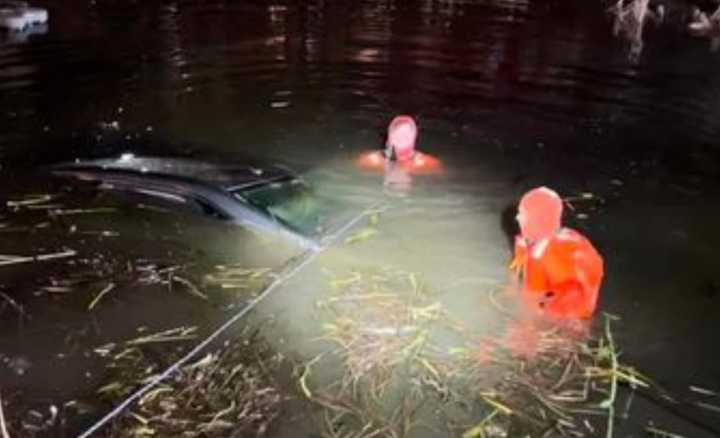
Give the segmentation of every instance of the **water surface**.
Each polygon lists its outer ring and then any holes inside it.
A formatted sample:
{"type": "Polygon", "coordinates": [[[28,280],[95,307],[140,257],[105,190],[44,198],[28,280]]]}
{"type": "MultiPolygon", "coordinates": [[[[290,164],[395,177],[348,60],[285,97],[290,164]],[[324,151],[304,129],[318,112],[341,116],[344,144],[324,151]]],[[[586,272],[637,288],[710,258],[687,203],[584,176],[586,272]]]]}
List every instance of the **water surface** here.
{"type": "MultiPolygon", "coordinates": [[[[247,157],[288,164],[303,174],[325,198],[345,201],[348,215],[381,201],[393,207],[382,216],[381,234],[368,243],[327,253],[257,310],[260,316],[275,315],[293,337],[281,348],[302,356],[323,268],[341,270],[380,264],[419,272],[442,296],[446,305],[465,319],[483,325],[483,281],[503,282],[509,253],[507,230],[503,223],[518,196],[534,185],[547,184],[569,197],[591,192],[594,199],[567,213],[568,224],[588,233],[604,256],[608,267],[601,308],[622,318],[617,335],[625,359],[673,390],[686,395],[690,384],[720,389],[720,366],[712,340],[719,316],[715,221],[718,216],[719,62],[704,40],[690,38],[682,29],[689,5],[667,2],[668,20],[662,27],[646,29],[644,51],[635,63],[628,58],[628,43],[612,36],[611,23],[600,2],[520,1],[281,1],[277,2],[177,1],[42,1],[52,15],[48,27],[32,34],[5,36],[0,43],[0,156],[3,200],[19,199],[33,193],[63,193],[65,186],[44,176],[40,166],[57,161],[127,152],[240,161],[247,157]],[[420,121],[420,148],[442,159],[448,172],[444,178],[416,178],[405,197],[383,193],[382,177],[360,173],[353,165],[358,153],[381,146],[386,125],[396,113],[410,113],[420,121]]],[[[201,271],[219,264],[237,263],[280,269],[292,254],[260,250],[245,233],[205,221],[137,209],[117,199],[72,192],[60,201],[75,208],[117,208],[114,214],[90,214],[49,219],[44,210],[5,209],[0,254],[33,254],[74,249],[82,269],[105,272],[76,294],[33,293],[80,268],[64,261],[1,269],[3,290],[33,318],[19,318],[9,306],[3,307],[1,350],[10,363],[30,366],[7,366],[0,376],[36,406],[59,403],[94,392],[99,368],[90,350],[99,344],[129,337],[140,324],[159,330],[189,323],[208,330],[228,315],[221,308],[200,306],[191,295],[173,294],[158,286],[133,295],[135,276],[127,274],[127,266],[184,266],[201,271]],[[120,285],[98,311],[87,312],[87,304],[109,281],[120,285]],[[59,354],[73,361],[58,374],[59,354]]],[[[663,420],[674,432],[696,437],[713,435],[687,419],[718,429],[718,415],[686,406],[679,416],[640,401],[632,420],[622,423],[621,436],[638,436],[647,419],[663,420]]]]}

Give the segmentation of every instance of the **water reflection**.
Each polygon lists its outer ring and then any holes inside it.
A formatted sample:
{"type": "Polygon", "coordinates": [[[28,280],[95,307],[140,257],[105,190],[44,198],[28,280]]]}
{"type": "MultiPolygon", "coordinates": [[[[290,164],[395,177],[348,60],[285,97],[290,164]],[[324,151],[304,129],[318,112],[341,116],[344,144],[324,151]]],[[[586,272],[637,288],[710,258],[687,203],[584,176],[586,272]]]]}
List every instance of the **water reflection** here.
{"type": "MultiPolygon", "coordinates": [[[[711,321],[718,306],[687,297],[693,283],[710,284],[716,270],[714,232],[694,234],[687,229],[712,229],[712,182],[718,171],[716,142],[720,129],[716,73],[718,58],[708,57],[704,42],[685,38],[666,24],[645,44],[643,38],[661,13],[646,1],[617,3],[616,28],[630,43],[634,57],[644,47],[641,63],[628,62],[626,49],[613,41],[613,26],[599,2],[523,1],[343,1],[255,2],[199,1],[97,2],[48,0],[52,19],[47,33],[0,46],[0,151],[3,187],[15,181],[24,191],[41,192],[48,187],[39,178],[18,179],[29,165],[93,155],[154,152],[186,154],[227,159],[248,155],[283,162],[303,172],[323,197],[342,200],[354,207],[339,214],[357,213],[380,199],[391,200],[374,240],[336,250],[263,311],[278,313],[294,337],[287,343],[300,347],[311,335],[313,295],[326,267],[345,272],[353,267],[381,263],[423,273],[451,312],[478,326],[495,322],[483,300],[487,285],[504,278],[509,245],[499,224],[502,211],[525,189],[537,183],[551,184],[567,194],[596,189],[608,202],[593,210],[573,212],[577,226],[592,235],[609,255],[608,309],[634,309],[627,338],[644,353],[659,331],[667,333],[674,313],[657,304],[663,295],[668,309],[700,307],[698,321],[711,321]],[[379,146],[389,117],[402,111],[416,116],[423,131],[420,149],[442,160],[448,172],[443,179],[420,177],[398,165],[369,176],[355,168],[357,155],[379,146]],[[668,226],[668,208],[684,218],[668,226]],[[693,281],[671,277],[678,272],[693,272],[693,281]],[[385,198],[384,185],[403,196],[385,198]],[[678,253],[664,260],[664,244],[678,253]],[[694,203],[688,197],[709,196],[694,203]],[[668,192],[679,196],[667,202],[668,192]]],[[[126,255],[155,251],[163,263],[226,262],[239,254],[260,254],[262,259],[281,264],[278,254],[212,227],[155,216],[144,210],[136,214],[63,220],[53,232],[45,230],[48,218],[37,212],[4,228],[8,252],[86,240],[91,255],[101,251],[113,271],[136,258],[126,255]],[[33,237],[12,231],[17,224],[33,237]],[[78,233],[65,235],[73,224],[78,233]]],[[[177,298],[183,311],[168,312],[167,288],[148,290],[150,305],[127,289],[116,289],[105,303],[118,303],[102,318],[124,320],[133,304],[141,309],[128,324],[170,313],[166,326],[207,319],[192,296],[177,298]]],[[[54,344],[69,327],[49,324],[50,337],[40,334],[10,340],[12,345],[30,349],[28,369],[19,352],[13,369],[52,377],[54,344]]],[[[79,321],[92,345],[104,319],[88,317],[86,298],[64,317],[79,321]]],[[[23,299],[36,290],[32,271],[3,278],[23,299]]],[[[698,353],[694,359],[699,381],[713,375],[715,361],[698,353]]],[[[88,383],[80,371],[65,382],[71,389],[88,383]]],[[[107,285],[93,283],[83,290],[87,299],[107,285]]],[[[714,15],[696,19],[710,34],[714,15]]],[[[61,302],[57,292],[29,299],[61,302]]],[[[692,348],[679,329],[675,345],[692,348]]],[[[51,380],[38,380],[34,390],[50,387],[51,380]]],[[[662,367],[661,355],[646,362],[662,367]]],[[[15,320],[3,326],[9,333],[17,325],[15,320]]],[[[528,338],[526,327],[520,327],[520,339],[528,338]]],[[[4,316],[15,308],[7,303],[4,316]]]]}
{"type": "Polygon", "coordinates": [[[716,51],[720,46],[720,7],[710,16],[704,12],[696,8],[693,12],[692,20],[688,27],[691,33],[694,35],[710,39],[710,43],[711,51],[716,51]]]}
{"type": "Polygon", "coordinates": [[[621,36],[630,43],[629,56],[630,60],[637,63],[644,47],[643,36],[643,30],[648,22],[658,25],[662,22],[665,14],[665,10],[663,5],[656,5],[652,9],[649,0],[633,0],[629,2],[622,0],[618,0],[616,4],[608,10],[613,17],[613,34],[616,36],[621,36]]]}
{"type": "MultiPolygon", "coordinates": [[[[652,118],[673,119],[678,106],[662,102],[692,100],[693,106],[681,105],[687,119],[697,119],[702,128],[689,131],[699,141],[711,140],[719,125],[702,108],[711,104],[706,94],[683,87],[691,79],[667,65],[656,71],[634,71],[615,63],[614,53],[600,44],[611,26],[601,21],[600,7],[581,11],[551,2],[421,2],[416,5],[369,1],[357,3],[335,2],[231,6],[223,3],[148,3],[136,8],[94,4],[70,14],[68,6],[53,11],[53,32],[25,49],[21,63],[3,56],[4,71],[21,68],[23,81],[5,81],[8,92],[2,102],[16,114],[35,114],[4,134],[34,148],[36,125],[84,127],[98,122],[98,118],[125,107],[123,129],[141,133],[148,125],[179,137],[200,138],[224,151],[232,150],[232,137],[243,143],[274,140],[245,123],[257,113],[261,120],[255,127],[283,124],[276,137],[307,122],[302,116],[324,111],[326,121],[337,117],[337,108],[349,109],[344,118],[359,118],[372,124],[379,110],[406,111],[431,118],[454,119],[485,127],[521,124],[523,136],[562,140],[567,127],[591,133],[604,123],[603,132],[652,118]],[[53,71],[75,71],[60,81],[47,82],[53,71]],[[201,134],[197,120],[212,120],[201,134]],[[55,102],[63,101],[64,112],[53,111],[55,102]],[[276,98],[275,92],[287,93],[287,98],[276,98]],[[121,19],[133,25],[118,25],[121,19]]],[[[647,23],[661,19],[661,9],[642,1],[614,5],[615,30],[631,40],[631,54],[636,58],[642,48],[642,35],[647,23]]],[[[1,122],[9,128],[12,123],[6,116],[1,122]]]]}

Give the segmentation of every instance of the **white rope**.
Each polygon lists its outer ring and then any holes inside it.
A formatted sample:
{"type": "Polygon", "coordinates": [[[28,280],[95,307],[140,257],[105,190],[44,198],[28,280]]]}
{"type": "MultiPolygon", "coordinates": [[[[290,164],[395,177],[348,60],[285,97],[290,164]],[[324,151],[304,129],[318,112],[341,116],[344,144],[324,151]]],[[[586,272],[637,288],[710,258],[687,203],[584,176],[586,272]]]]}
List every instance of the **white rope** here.
{"type": "Polygon", "coordinates": [[[284,274],[279,276],[259,295],[246,306],[228,320],[181,358],[162,373],[154,376],[148,383],[129,396],[121,403],[81,434],[78,438],[86,438],[98,431],[116,417],[125,409],[144,395],[151,389],[177,371],[185,364],[224,332],[249,312],[280,285],[294,276],[303,268],[313,261],[317,255],[326,249],[351,228],[369,212],[376,210],[377,206],[373,206],[369,209],[364,210],[349,221],[335,233],[328,237],[322,246],[308,250],[299,257],[300,262],[284,274]]]}

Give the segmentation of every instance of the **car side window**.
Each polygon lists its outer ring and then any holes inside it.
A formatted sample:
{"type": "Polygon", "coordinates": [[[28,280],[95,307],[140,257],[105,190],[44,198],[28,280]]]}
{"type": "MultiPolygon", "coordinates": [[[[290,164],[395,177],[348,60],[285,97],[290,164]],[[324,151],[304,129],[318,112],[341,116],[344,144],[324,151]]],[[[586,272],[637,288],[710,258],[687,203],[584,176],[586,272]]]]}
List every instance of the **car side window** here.
{"type": "Polygon", "coordinates": [[[188,196],[147,189],[132,190],[138,195],[153,198],[153,204],[162,208],[168,208],[174,211],[184,211],[188,213],[197,214],[206,216],[221,220],[226,220],[230,219],[228,215],[218,208],[212,203],[202,198],[195,196],[188,196]]]}
{"type": "Polygon", "coordinates": [[[157,190],[114,187],[110,189],[107,189],[107,193],[121,193],[125,194],[120,198],[121,201],[136,205],[142,208],[146,208],[158,211],[173,212],[184,212],[190,214],[198,214],[197,207],[188,201],[185,197],[157,190]]]}

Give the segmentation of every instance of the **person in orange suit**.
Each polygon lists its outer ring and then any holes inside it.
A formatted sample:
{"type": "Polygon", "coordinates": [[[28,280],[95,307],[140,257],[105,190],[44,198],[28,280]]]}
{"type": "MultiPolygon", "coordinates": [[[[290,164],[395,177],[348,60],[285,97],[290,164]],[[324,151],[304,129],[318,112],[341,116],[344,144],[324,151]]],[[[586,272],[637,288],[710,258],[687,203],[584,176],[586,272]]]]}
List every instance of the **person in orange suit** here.
{"type": "Polygon", "coordinates": [[[443,173],[442,163],[435,157],[421,152],[416,149],[418,130],[415,120],[411,116],[401,115],[394,118],[389,125],[385,147],[384,151],[372,151],[361,154],[357,161],[358,167],[364,170],[382,173],[385,177],[385,186],[394,187],[404,190],[409,189],[414,175],[437,175],[443,173]]]}
{"type": "Polygon", "coordinates": [[[514,257],[510,268],[521,281],[521,293],[524,303],[530,308],[554,318],[565,319],[590,319],[595,311],[599,292],[604,273],[604,260],[587,238],[575,230],[561,227],[563,204],[561,199],[557,193],[546,187],[539,187],[530,191],[523,196],[519,205],[517,219],[521,232],[515,239],[514,257]]]}

